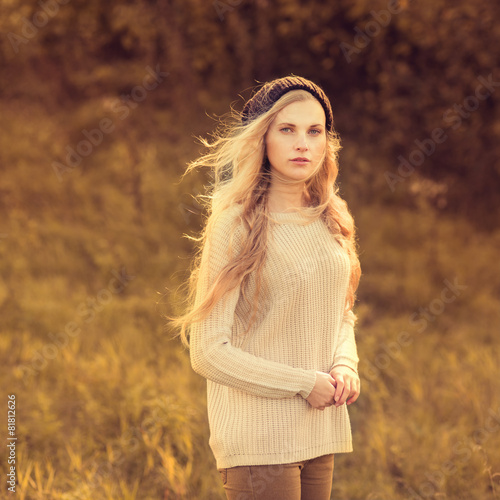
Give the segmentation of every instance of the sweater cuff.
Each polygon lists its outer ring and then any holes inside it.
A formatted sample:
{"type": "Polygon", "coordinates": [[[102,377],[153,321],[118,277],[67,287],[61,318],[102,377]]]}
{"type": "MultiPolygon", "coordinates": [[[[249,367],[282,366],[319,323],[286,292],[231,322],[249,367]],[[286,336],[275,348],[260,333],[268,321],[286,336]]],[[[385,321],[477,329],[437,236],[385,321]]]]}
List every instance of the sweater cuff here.
{"type": "Polygon", "coordinates": [[[338,366],[344,365],[352,369],[358,374],[358,362],[350,358],[342,356],[339,356],[335,361],[334,365],[333,365],[332,369],[338,366]]]}
{"type": "Polygon", "coordinates": [[[298,393],[305,399],[310,395],[313,389],[316,382],[316,370],[308,370],[304,372],[303,380],[301,385],[302,389],[298,393]]]}

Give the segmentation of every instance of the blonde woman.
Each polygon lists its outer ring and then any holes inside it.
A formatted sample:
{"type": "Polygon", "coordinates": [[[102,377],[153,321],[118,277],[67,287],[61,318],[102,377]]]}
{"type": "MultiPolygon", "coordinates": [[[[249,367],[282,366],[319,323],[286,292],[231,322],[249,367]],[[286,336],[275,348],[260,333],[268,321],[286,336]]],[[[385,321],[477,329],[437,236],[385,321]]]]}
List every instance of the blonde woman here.
{"type": "Polygon", "coordinates": [[[207,399],[210,434],[209,442],[228,499],[321,500],[330,499],[335,453],[352,452],[351,426],[346,406],[355,402],[360,392],[354,326],[356,317],[352,310],[360,274],[353,220],[344,201],[337,194],[339,138],[334,130],[331,104],[322,89],[307,79],[291,76],[266,83],[249,99],[237,121],[211,143],[204,141],[209,153],[190,164],[187,171],[200,166],[213,167],[214,177],[206,222],[190,278],[190,310],[183,316],[173,320],[185,345],[189,345],[192,369],[207,379],[207,399]]]}

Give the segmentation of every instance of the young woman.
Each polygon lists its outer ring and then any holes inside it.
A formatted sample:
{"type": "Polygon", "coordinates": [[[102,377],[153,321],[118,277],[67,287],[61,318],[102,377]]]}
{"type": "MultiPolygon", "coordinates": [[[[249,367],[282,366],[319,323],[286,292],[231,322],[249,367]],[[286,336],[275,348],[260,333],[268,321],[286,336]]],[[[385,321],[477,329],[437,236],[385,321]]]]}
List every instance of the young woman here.
{"type": "Polygon", "coordinates": [[[286,77],[266,83],[249,100],[235,123],[211,143],[203,141],[210,151],[187,167],[211,166],[215,173],[208,209],[209,213],[190,278],[190,309],[185,315],[174,320],[184,344],[189,345],[192,368],[207,379],[207,399],[211,446],[228,500],[242,499],[325,500],[330,499],[335,453],[352,452],[351,428],[346,406],[356,401],[360,391],[354,330],[356,317],[352,310],[360,275],[353,220],[344,201],[337,194],[339,138],[334,130],[330,101],[315,83],[300,77],[286,77]]]}

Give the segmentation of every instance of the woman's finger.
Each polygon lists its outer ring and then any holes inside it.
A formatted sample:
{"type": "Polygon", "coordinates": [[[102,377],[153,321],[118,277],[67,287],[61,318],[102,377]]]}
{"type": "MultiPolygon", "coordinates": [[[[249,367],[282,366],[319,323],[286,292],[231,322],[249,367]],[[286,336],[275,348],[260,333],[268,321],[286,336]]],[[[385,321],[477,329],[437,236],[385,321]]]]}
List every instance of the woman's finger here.
{"type": "Polygon", "coordinates": [[[337,407],[340,406],[345,403],[350,394],[351,390],[351,381],[347,376],[344,380],[344,385],[342,393],[336,404],[337,407]]]}
{"type": "Polygon", "coordinates": [[[353,403],[358,399],[360,392],[360,383],[359,379],[356,379],[356,382],[353,390],[349,396],[347,403],[348,405],[353,403]]]}

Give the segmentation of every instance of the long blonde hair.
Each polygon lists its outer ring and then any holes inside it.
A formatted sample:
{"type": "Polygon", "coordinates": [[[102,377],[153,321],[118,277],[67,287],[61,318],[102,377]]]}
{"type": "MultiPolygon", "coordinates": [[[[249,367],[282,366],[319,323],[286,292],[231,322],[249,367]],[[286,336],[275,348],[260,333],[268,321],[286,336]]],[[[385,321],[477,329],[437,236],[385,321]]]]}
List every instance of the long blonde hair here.
{"type": "MultiPolygon", "coordinates": [[[[206,207],[208,215],[205,227],[198,238],[186,236],[198,244],[196,255],[192,262],[188,283],[187,312],[179,317],[167,317],[175,328],[181,328],[175,336],[180,336],[184,346],[189,347],[189,324],[205,319],[222,295],[241,284],[243,299],[249,300],[245,293],[250,274],[256,272],[256,288],[253,299],[252,312],[247,333],[255,319],[261,280],[261,272],[266,256],[269,215],[267,200],[271,180],[269,164],[265,150],[265,136],[270,125],[281,110],[291,103],[308,99],[316,100],[308,91],[294,90],[286,93],[266,112],[249,122],[242,124],[239,114],[233,110],[234,123],[226,123],[226,128],[216,133],[213,143],[201,138],[201,141],[210,151],[189,164],[183,176],[194,169],[207,166],[214,170],[211,194],[199,197],[199,202],[206,207]],[[203,299],[194,304],[202,270],[202,253],[204,247],[210,239],[214,225],[219,215],[234,204],[239,204],[242,208],[240,217],[235,220],[230,239],[234,236],[237,223],[242,223],[245,229],[239,254],[232,257],[216,278],[210,289],[203,299]]],[[[341,149],[340,140],[335,131],[328,131],[324,158],[316,170],[305,182],[305,194],[310,206],[305,210],[299,210],[308,218],[322,217],[330,232],[334,234],[347,252],[350,260],[350,277],[346,300],[346,311],[351,310],[354,304],[361,271],[357,253],[354,222],[346,203],[338,194],[336,182],[338,174],[338,153],[341,149]]]]}

